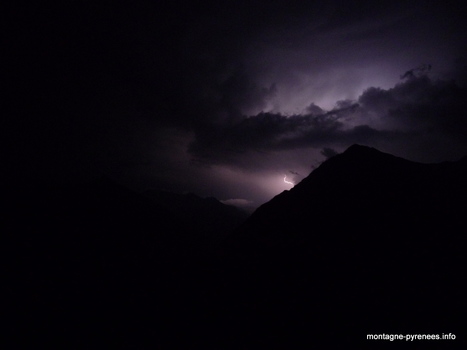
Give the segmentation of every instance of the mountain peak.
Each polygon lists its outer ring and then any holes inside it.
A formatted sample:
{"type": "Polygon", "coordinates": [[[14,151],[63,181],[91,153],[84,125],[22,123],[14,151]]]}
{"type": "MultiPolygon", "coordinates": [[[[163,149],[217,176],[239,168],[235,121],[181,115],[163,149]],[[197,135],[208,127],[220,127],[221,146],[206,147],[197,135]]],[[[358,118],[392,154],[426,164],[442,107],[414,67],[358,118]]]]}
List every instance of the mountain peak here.
{"type": "Polygon", "coordinates": [[[349,182],[351,178],[365,178],[369,177],[368,181],[372,181],[372,178],[377,174],[386,175],[396,173],[400,175],[405,171],[402,167],[407,166],[413,162],[380,151],[374,148],[357,144],[354,144],[341,153],[324,161],[321,165],[294,187],[295,193],[299,188],[307,187],[319,179],[320,183],[334,184],[344,182],[349,182]]]}
{"type": "MultiPolygon", "coordinates": [[[[305,225],[310,216],[299,216],[303,212],[313,213],[314,225],[322,225],[321,229],[329,232],[333,218],[327,213],[333,213],[343,221],[355,222],[355,220],[368,221],[367,216],[379,218],[380,222],[386,222],[393,212],[395,217],[402,217],[400,211],[417,213],[421,219],[424,214],[420,208],[425,208],[427,212],[437,212],[432,208],[453,207],[449,198],[462,198],[460,188],[464,188],[462,177],[466,173],[460,162],[449,164],[425,164],[411,161],[365,146],[355,144],[342,153],[327,160],[288,192],[283,192],[259,208],[250,218],[244,227],[248,227],[252,223],[262,222],[261,227],[266,227],[271,231],[276,231],[274,227],[281,227],[288,233],[291,227],[301,232],[300,225],[305,225]],[[441,205],[441,198],[447,202],[441,205]],[[371,213],[363,217],[363,213],[371,213]]],[[[376,225],[377,219],[371,219],[376,225]]]]}
{"type": "Polygon", "coordinates": [[[386,156],[387,157],[398,158],[390,154],[386,153],[385,153],[374,148],[373,147],[365,146],[357,144],[353,144],[353,145],[346,149],[341,155],[349,156],[353,157],[364,158],[368,160],[374,159],[376,157],[386,156]]]}
{"type": "Polygon", "coordinates": [[[366,153],[371,152],[375,152],[382,153],[376,149],[372,147],[362,145],[358,144],[353,144],[344,151],[343,153],[359,153],[366,152],[366,153]]]}

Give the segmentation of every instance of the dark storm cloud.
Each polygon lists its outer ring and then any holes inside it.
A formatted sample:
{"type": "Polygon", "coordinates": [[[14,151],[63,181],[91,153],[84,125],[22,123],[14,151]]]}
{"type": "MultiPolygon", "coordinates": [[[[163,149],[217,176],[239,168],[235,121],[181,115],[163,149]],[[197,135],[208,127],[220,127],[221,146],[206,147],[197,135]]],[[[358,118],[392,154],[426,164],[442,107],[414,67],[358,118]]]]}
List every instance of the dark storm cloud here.
{"type": "Polygon", "coordinates": [[[298,148],[308,138],[313,136],[316,143],[326,135],[338,132],[343,126],[338,117],[340,111],[315,116],[311,114],[287,116],[271,113],[262,113],[249,117],[244,117],[236,123],[231,123],[207,130],[199,130],[196,135],[196,139],[190,146],[189,151],[195,156],[206,157],[214,162],[218,161],[223,162],[232,160],[232,156],[245,154],[250,151],[262,151],[298,148]]]}
{"type": "MultiPolygon", "coordinates": [[[[240,157],[247,157],[250,152],[270,152],[303,148],[324,148],[323,155],[327,157],[336,153],[332,146],[342,147],[356,143],[372,145],[383,145],[390,142],[410,145],[418,141],[422,144],[430,143],[433,148],[440,139],[456,140],[457,154],[467,151],[467,142],[465,138],[467,134],[467,91],[453,81],[434,80],[417,70],[411,70],[412,74],[405,75],[405,80],[388,90],[371,87],[364,91],[357,101],[336,101],[336,109],[320,114],[309,113],[289,116],[276,113],[262,113],[242,119],[235,123],[230,123],[205,132],[199,131],[189,149],[192,155],[213,163],[229,163],[234,165],[240,157]]],[[[448,154],[451,150],[444,144],[438,144],[439,148],[445,148],[444,153],[448,154]]],[[[319,112],[317,106],[312,105],[313,109],[319,112]]]]}
{"type": "Polygon", "coordinates": [[[325,112],[322,108],[318,106],[314,103],[311,103],[305,110],[306,112],[314,115],[318,115],[325,114],[325,112]]]}
{"type": "MultiPolygon", "coordinates": [[[[442,61],[461,56],[459,47],[464,43],[465,21],[456,7],[423,2],[373,1],[274,1],[133,2],[130,6],[120,2],[72,2],[50,5],[35,3],[14,6],[6,12],[5,33],[2,39],[5,62],[1,69],[7,85],[4,111],[7,146],[6,167],[15,179],[20,172],[29,180],[41,178],[56,182],[67,177],[74,179],[89,174],[105,174],[144,182],[153,177],[160,182],[184,184],[188,174],[195,173],[199,181],[190,176],[190,185],[206,184],[210,165],[220,164],[252,171],[273,167],[281,174],[292,168],[304,173],[323,156],[321,149],[333,149],[338,152],[354,142],[384,147],[388,150],[414,149],[431,150],[437,146],[446,152],[465,149],[465,89],[458,83],[467,81],[465,62],[448,71],[447,64],[440,69],[450,80],[430,78],[411,68],[423,62],[433,63],[432,75],[442,61]],[[394,80],[403,72],[410,72],[400,84],[392,88],[394,80]]],[[[225,194],[225,198],[237,198],[235,194],[225,194]]]]}
{"type": "Polygon", "coordinates": [[[422,76],[430,71],[432,67],[431,64],[424,64],[416,68],[411,69],[406,72],[402,75],[401,74],[401,79],[409,79],[422,76]]]}
{"type": "Polygon", "coordinates": [[[418,77],[410,76],[406,82],[396,85],[393,89],[386,90],[375,88],[369,88],[358,98],[363,108],[363,113],[377,115],[387,120],[388,124],[396,123],[401,128],[441,134],[455,138],[464,138],[467,131],[467,118],[466,113],[467,109],[467,91],[465,87],[461,87],[454,81],[432,80],[426,74],[418,77]]]}

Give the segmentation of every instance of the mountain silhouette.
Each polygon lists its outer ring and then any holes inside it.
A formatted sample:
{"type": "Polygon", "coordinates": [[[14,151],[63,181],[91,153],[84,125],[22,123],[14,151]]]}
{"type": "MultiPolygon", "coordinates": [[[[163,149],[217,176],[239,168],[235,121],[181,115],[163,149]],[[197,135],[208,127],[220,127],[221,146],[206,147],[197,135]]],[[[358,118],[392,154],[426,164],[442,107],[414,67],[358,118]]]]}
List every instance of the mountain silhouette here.
{"type": "Polygon", "coordinates": [[[178,215],[186,224],[189,229],[196,231],[198,235],[213,239],[219,240],[223,238],[239,225],[245,221],[248,216],[247,213],[235,207],[223,204],[214,197],[202,198],[193,193],[181,194],[166,191],[154,190],[144,191],[144,195],[148,197],[155,203],[168,209],[174,215],[178,215]]]}
{"type": "MultiPolygon", "coordinates": [[[[461,161],[436,164],[421,164],[396,157],[365,146],[353,145],[344,152],[329,159],[293,188],[280,194],[259,208],[229,239],[226,250],[231,259],[233,300],[240,319],[238,327],[256,327],[257,331],[251,341],[278,343],[277,335],[282,335],[282,347],[303,344],[325,347],[332,342],[349,346],[365,341],[366,334],[393,334],[458,332],[457,345],[465,343],[465,324],[461,315],[467,310],[464,293],[467,239],[465,225],[467,210],[467,162],[465,157],[461,161]]],[[[366,343],[371,348],[385,345],[366,343]]]]}
{"type": "Polygon", "coordinates": [[[467,162],[465,158],[458,162],[449,162],[438,164],[424,164],[412,162],[364,146],[354,145],[341,154],[329,159],[302,181],[289,191],[285,191],[258,209],[244,225],[241,232],[254,231],[257,236],[261,232],[267,236],[268,229],[275,234],[289,237],[299,233],[305,236],[308,229],[321,232],[350,227],[370,232],[375,228],[380,233],[402,234],[403,228],[408,225],[412,228],[430,227],[434,224],[443,226],[451,231],[456,231],[460,228],[453,224],[466,209],[464,205],[466,191],[465,176],[467,172],[467,162]]]}

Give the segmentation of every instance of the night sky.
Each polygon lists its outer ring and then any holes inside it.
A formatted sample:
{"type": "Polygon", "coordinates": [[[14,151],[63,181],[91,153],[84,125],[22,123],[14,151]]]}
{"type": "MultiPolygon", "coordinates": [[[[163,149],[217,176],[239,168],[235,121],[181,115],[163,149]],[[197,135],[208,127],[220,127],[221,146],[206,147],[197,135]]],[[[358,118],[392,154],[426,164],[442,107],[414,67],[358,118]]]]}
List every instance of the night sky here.
{"type": "Polygon", "coordinates": [[[137,190],[151,188],[213,196],[228,203],[256,207],[291,186],[282,180],[298,182],[329,156],[341,152],[354,143],[366,145],[412,160],[426,162],[456,160],[467,154],[467,24],[461,1],[262,1],[67,1],[62,4],[26,3],[16,2],[2,14],[2,81],[5,88],[2,120],[5,185],[36,186],[79,183],[105,176],[137,190]]]}

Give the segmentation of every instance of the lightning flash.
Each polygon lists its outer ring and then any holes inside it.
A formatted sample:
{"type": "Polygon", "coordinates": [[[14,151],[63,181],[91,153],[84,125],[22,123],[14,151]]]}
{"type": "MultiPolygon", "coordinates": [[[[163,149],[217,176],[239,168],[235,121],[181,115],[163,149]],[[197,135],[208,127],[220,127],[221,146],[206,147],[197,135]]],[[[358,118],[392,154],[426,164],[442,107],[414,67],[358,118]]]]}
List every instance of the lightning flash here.
{"type": "Polygon", "coordinates": [[[288,184],[293,185],[294,185],[294,183],[286,180],[286,176],[285,174],[284,179],[283,181],[288,184]]]}

